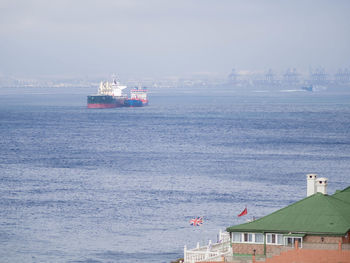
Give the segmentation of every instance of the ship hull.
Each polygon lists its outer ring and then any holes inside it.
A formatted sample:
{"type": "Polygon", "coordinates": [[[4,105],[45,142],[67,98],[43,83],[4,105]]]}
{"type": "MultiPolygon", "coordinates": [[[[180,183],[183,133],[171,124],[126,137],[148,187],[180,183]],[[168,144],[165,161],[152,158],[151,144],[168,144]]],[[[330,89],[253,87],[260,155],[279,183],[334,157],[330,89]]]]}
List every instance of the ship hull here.
{"type": "Polygon", "coordinates": [[[148,105],[148,101],[144,101],[135,99],[126,99],[124,103],[126,107],[141,107],[146,106],[148,105]]]}
{"type": "Polygon", "coordinates": [[[96,108],[94,109],[103,108],[116,108],[116,105],[114,104],[98,104],[88,103],[87,106],[88,108],[92,109],[96,108]]]}
{"type": "Polygon", "coordinates": [[[106,95],[91,95],[87,97],[87,107],[90,108],[96,108],[94,109],[101,108],[111,108],[124,107],[125,98],[106,95]]]}

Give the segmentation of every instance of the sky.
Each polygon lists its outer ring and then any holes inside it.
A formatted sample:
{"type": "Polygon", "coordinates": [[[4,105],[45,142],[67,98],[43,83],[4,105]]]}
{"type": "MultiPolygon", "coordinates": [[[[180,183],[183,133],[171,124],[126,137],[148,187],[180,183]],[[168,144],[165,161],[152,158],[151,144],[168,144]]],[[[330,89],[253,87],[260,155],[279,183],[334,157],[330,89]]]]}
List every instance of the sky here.
{"type": "Polygon", "coordinates": [[[266,70],[270,68],[276,71],[291,68],[305,70],[322,66],[328,70],[335,71],[339,68],[350,67],[350,0],[295,0],[291,1],[283,0],[121,0],[0,0],[0,75],[36,76],[94,76],[113,73],[126,77],[146,77],[187,76],[193,74],[229,74],[232,68],[250,70],[266,70]]]}

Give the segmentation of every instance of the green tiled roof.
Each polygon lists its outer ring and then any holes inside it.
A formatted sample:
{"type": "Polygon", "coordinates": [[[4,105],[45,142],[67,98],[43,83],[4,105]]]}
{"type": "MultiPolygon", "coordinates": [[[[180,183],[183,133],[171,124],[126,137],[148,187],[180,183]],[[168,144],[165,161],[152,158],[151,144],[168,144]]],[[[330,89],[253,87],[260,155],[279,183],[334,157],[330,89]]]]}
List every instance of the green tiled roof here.
{"type": "Polygon", "coordinates": [[[333,196],[334,197],[340,199],[349,203],[350,203],[350,186],[345,189],[341,191],[337,191],[333,196]]]}
{"type": "Polygon", "coordinates": [[[239,225],[233,226],[227,228],[227,232],[263,232],[296,233],[331,235],[345,235],[350,229],[350,203],[347,202],[341,199],[346,194],[340,195],[344,190],[339,193],[338,198],[320,193],[314,194],[262,218],[251,222],[239,225]]]}

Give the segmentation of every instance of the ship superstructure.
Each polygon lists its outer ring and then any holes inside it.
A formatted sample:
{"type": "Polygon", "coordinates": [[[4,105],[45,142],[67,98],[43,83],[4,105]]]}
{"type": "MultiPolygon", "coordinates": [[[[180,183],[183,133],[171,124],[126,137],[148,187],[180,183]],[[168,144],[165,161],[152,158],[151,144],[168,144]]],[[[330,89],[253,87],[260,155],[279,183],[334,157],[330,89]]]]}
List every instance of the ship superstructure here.
{"type": "Polygon", "coordinates": [[[122,91],[128,87],[120,85],[120,83],[114,79],[113,82],[101,82],[98,90],[98,94],[101,95],[107,95],[116,97],[127,96],[122,93],[122,91]]]}

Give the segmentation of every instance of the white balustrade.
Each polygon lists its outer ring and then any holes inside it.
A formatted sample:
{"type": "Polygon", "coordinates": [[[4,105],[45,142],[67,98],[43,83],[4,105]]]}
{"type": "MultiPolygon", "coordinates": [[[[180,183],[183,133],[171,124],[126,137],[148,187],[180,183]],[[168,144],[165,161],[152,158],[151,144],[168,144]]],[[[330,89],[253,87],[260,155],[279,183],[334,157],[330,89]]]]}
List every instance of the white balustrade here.
{"type": "Polygon", "coordinates": [[[230,238],[229,233],[225,232],[222,232],[220,229],[218,243],[213,244],[210,239],[208,245],[200,247],[198,242],[196,248],[192,249],[193,250],[188,250],[186,246],[184,248],[184,263],[193,263],[203,261],[220,261],[222,260],[222,256],[228,255],[232,253],[232,249],[230,245],[230,238]]]}

